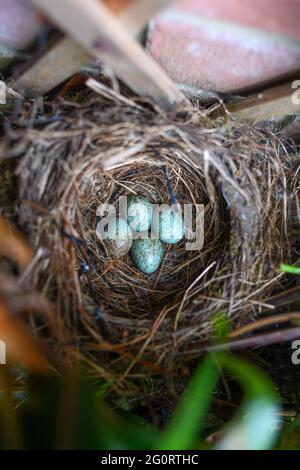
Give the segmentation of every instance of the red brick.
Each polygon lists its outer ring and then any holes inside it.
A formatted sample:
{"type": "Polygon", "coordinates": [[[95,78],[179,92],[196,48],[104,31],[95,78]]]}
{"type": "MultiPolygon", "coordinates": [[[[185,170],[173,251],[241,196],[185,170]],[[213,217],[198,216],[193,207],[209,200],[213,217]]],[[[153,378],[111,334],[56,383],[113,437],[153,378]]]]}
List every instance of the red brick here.
{"type": "Polygon", "coordinates": [[[155,58],[176,82],[219,91],[236,92],[271,80],[296,70],[300,70],[300,0],[184,0],[165,10],[151,23],[148,41],[148,47],[155,58]]]}

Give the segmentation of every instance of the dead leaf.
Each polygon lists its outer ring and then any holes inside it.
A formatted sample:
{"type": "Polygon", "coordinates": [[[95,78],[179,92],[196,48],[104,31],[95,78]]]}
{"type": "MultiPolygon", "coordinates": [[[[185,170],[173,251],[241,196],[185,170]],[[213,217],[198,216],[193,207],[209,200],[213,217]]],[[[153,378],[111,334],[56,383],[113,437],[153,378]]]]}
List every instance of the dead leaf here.
{"type": "Polygon", "coordinates": [[[84,85],[87,79],[87,76],[83,74],[77,74],[67,81],[60,90],[58,94],[58,97],[64,97],[71,92],[84,85]]]}
{"type": "Polygon", "coordinates": [[[28,266],[31,261],[33,257],[33,251],[29,245],[20,233],[9,223],[3,218],[0,218],[0,256],[4,256],[17,263],[21,270],[23,270],[28,266]]]}
{"type": "Polygon", "coordinates": [[[30,332],[25,325],[17,317],[10,315],[4,302],[0,300],[0,340],[5,343],[7,355],[11,357],[15,361],[22,362],[30,369],[37,372],[42,372],[46,370],[46,365],[43,356],[41,347],[38,341],[30,332]]]}

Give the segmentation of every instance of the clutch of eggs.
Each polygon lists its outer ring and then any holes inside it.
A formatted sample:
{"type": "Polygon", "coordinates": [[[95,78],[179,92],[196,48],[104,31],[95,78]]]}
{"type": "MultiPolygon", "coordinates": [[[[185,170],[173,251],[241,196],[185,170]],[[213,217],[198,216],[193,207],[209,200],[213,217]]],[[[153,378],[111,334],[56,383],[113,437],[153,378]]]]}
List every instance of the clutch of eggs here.
{"type": "Polygon", "coordinates": [[[153,207],[150,201],[144,196],[135,195],[128,198],[127,211],[127,220],[120,217],[109,219],[106,227],[104,240],[107,250],[108,255],[115,258],[124,257],[131,249],[131,255],[134,262],[138,269],[145,274],[151,274],[155,272],[161,263],[163,257],[164,251],[163,243],[170,244],[175,244],[184,238],[184,225],[181,211],[172,206],[164,205],[160,207],[158,211],[153,211],[153,207]],[[149,231],[152,228],[156,238],[150,238],[149,231]],[[134,233],[141,236],[134,240],[134,233]]]}

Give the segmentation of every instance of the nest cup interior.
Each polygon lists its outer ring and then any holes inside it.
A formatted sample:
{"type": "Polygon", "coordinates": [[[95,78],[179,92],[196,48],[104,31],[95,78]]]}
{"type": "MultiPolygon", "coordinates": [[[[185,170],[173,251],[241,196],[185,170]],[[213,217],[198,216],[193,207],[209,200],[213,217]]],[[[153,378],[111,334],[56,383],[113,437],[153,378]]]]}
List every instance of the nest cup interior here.
{"type": "Polygon", "coordinates": [[[153,319],[156,314],[164,308],[170,308],[180,303],[187,289],[214,259],[220,256],[219,251],[226,248],[224,225],[219,219],[219,209],[216,205],[218,201],[210,201],[207,192],[203,175],[199,169],[195,169],[190,162],[180,162],[170,157],[158,162],[148,154],[147,162],[124,165],[105,173],[95,169],[94,176],[89,175],[89,181],[78,201],[77,224],[80,228],[81,235],[86,242],[89,258],[92,265],[88,276],[80,277],[84,292],[92,290],[91,295],[98,297],[105,312],[115,315],[125,315],[139,320],[149,317],[153,319]],[[152,204],[171,204],[169,189],[170,185],[177,202],[183,208],[186,203],[191,205],[195,222],[196,210],[204,209],[204,244],[202,249],[186,250],[186,238],[174,245],[163,244],[165,250],[161,266],[152,275],[145,275],[136,268],[129,253],[121,258],[110,258],[106,253],[105,247],[95,232],[97,207],[106,204],[113,204],[118,213],[119,197],[135,194],[146,196],[152,204]],[[167,174],[163,168],[167,168],[167,174]]]}

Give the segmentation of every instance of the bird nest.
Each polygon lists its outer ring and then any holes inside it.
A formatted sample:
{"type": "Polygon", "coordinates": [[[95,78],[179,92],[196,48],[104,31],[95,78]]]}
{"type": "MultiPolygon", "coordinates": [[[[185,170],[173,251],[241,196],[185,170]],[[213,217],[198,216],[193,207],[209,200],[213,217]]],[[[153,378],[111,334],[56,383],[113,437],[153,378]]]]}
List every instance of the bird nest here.
{"type": "Polygon", "coordinates": [[[18,148],[23,155],[18,169],[19,181],[19,220],[36,250],[36,257],[27,275],[33,287],[37,287],[55,304],[56,314],[50,323],[42,315],[33,317],[34,326],[64,356],[78,356],[89,365],[97,377],[103,377],[117,388],[122,384],[134,382],[149,373],[160,374],[176,370],[183,361],[200,353],[212,334],[216,316],[222,313],[233,329],[251,321],[268,307],[268,297],[282,289],[283,277],[278,271],[281,261],[290,262],[293,257],[293,242],[289,234],[288,221],[297,206],[297,188],[291,158],[278,138],[271,133],[236,123],[215,122],[199,109],[184,109],[176,113],[166,114],[147,103],[125,98],[103,87],[103,95],[91,94],[82,102],[65,102],[58,107],[27,104],[14,127],[14,137],[18,135],[18,148]],[[110,258],[96,233],[97,209],[102,203],[117,204],[119,196],[144,195],[153,203],[170,203],[175,198],[178,203],[191,205],[196,213],[199,203],[204,208],[203,246],[195,250],[186,250],[186,240],[166,247],[161,265],[155,273],[147,276],[137,269],[129,254],[120,259],[110,258]]]}

